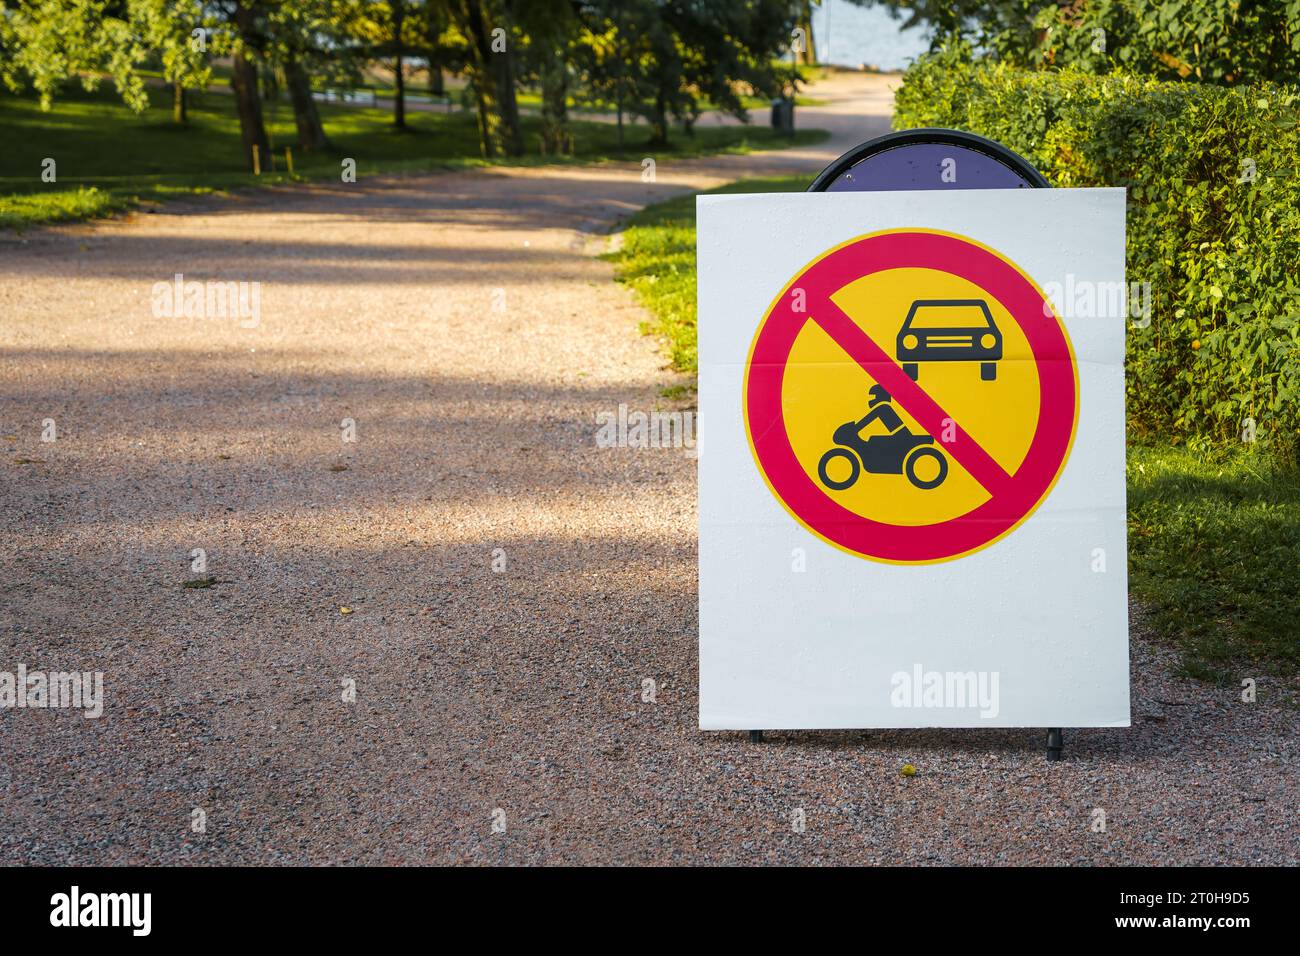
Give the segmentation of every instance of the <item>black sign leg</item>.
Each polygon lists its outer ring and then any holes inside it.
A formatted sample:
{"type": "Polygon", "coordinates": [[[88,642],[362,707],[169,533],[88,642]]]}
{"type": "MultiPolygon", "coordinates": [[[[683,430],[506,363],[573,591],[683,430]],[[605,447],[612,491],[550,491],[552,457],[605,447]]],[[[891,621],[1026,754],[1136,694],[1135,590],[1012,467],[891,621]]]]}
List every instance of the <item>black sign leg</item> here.
{"type": "Polygon", "coordinates": [[[1047,760],[1050,762],[1060,761],[1063,748],[1063,736],[1061,728],[1049,728],[1047,739],[1047,760]]]}
{"type": "Polygon", "coordinates": [[[763,742],[763,730],[751,730],[749,733],[750,742],[754,744],[758,744],[763,742]]]}

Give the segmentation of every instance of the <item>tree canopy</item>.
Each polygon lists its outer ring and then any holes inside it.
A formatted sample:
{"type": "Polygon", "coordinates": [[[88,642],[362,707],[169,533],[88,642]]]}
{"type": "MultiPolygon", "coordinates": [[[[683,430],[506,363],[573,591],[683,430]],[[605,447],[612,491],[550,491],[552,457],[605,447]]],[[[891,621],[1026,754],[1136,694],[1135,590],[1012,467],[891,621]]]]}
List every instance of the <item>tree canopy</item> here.
{"type": "Polygon", "coordinates": [[[795,73],[779,59],[789,50],[793,29],[808,22],[808,0],[371,0],[0,0],[0,80],[13,92],[33,91],[48,109],[64,84],[75,81],[91,88],[108,78],[131,109],[142,110],[148,104],[146,66],[174,91],[176,121],[185,122],[185,91],[211,83],[216,63],[227,64],[246,153],[268,149],[260,102],[268,95],[288,94],[297,122],[299,147],[311,150],[330,148],[312,96],[322,86],[357,85],[368,70],[392,77],[393,125],[404,128],[410,78],[423,70],[431,91],[443,92],[444,70],[463,76],[465,96],[478,113],[481,153],[487,157],[523,153],[518,92],[523,87],[541,92],[542,150],[555,153],[572,147],[566,124],[573,103],[616,109],[620,117],[644,118],[654,145],[666,144],[674,123],[689,133],[706,103],[746,120],[745,97],[777,95],[794,87],[795,73]]]}

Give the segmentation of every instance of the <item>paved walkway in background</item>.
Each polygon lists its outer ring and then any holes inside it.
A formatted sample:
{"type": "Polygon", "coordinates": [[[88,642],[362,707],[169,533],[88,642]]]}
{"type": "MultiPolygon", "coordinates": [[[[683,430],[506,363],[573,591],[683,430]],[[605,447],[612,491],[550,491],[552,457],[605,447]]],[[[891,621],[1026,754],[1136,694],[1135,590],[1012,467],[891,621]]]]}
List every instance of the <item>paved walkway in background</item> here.
{"type": "Polygon", "coordinates": [[[817,171],[846,147],[888,128],[888,80],[846,76],[812,92],[831,104],[799,111],[800,123],[833,130],[829,144],[781,153],[659,163],[656,183],[642,183],[639,164],[473,171],[278,190],[168,205],[155,214],[0,238],[0,578],[0,670],[103,670],[106,706],[99,720],[53,711],[0,709],[0,860],[34,863],[435,862],[1296,863],[1296,713],[1267,702],[1243,706],[1236,692],[1174,679],[1169,658],[1135,633],[1135,727],[1069,733],[1066,763],[1046,765],[1038,730],[772,734],[765,745],[697,730],[695,462],[678,452],[597,449],[595,417],[622,404],[649,410],[674,377],[638,326],[644,315],[587,238],[649,201],[743,176],[817,171]],[[154,317],[151,288],[179,273],[192,280],[261,281],[260,326],[244,330],[235,319],[154,317]],[[192,549],[204,549],[213,587],[188,589],[192,549]],[[341,420],[355,420],[356,443],[341,442],[341,420]],[[58,441],[40,442],[43,420],[54,419],[58,441]],[[1106,810],[1107,832],[1093,832],[1095,808],[1106,810]],[[642,702],[645,679],[656,681],[656,703],[642,702]]]}

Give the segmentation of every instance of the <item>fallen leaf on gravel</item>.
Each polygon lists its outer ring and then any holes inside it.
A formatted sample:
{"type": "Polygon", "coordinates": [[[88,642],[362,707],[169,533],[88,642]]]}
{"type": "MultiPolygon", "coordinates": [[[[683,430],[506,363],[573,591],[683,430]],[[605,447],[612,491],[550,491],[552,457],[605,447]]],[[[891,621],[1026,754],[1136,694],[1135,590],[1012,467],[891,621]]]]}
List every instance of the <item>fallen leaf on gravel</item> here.
{"type": "Polygon", "coordinates": [[[344,615],[348,615],[353,613],[353,608],[346,606],[340,606],[340,613],[344,615]]]}
{"type": "Polygon", "coordinates": [[[214,576],[200,578],[182,582],[182,587],[188,589],[202,589],[209,588],[219,582],[214,576]]]}
{"type": "Polygon", "coordinates": [[[219,454],[217,457],[222,460],[230,460],[233,456],[226,454],[219,454]]]}
{"type": "Polygon", "coordinates": [[[44,460],[24,457],[15,458],[15,463],[19,465],[38,464],[45,464],[44,460]]]}
{"type": "Polygon", "coordinates": [[[340,472],[349,470],[348,466],[343,464],[336,464],[331,466],[329,470],[332,472],[340,472]]]}
{"type": "Polygon", "coordinates": [[[899,772],[903,775],[909,777],[916,775],[917,769],[910,763],[903,766],[899,772]]]}

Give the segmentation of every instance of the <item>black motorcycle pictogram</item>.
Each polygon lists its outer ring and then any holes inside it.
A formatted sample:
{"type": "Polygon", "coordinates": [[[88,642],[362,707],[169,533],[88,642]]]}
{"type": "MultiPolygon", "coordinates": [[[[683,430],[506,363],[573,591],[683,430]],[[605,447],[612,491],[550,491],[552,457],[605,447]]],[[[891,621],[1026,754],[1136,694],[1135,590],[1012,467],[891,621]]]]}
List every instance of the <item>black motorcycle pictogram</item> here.
{"type": "Polygon", "coordinates": [[[856,483],[863,469],[872,474],[904,474],[915,487],[925,490],[936,488],[946,479],[949,465],[944,454],[934,446],[934,436],[914,433],[904,423],[891,404],[891,396],[882,385],[874,385],[870,391],[870,412],[861,419],[844,423],[835,429],[832,437],[836,445],[823,455],[818,466],[818,476],[826,487],[838,491],[847,489],[856,483]],[[848,476],[841,480],[833,480],[828,473],[828,466],[837,459],[844,459],[851,467],[848,476]],[[918,462],[931,458],[939,469],[933,478],[923,480],[917,473],[918,462]],[[863,439],[860,432],[874,422],[879,422],[888,432],[863,439]]]}

